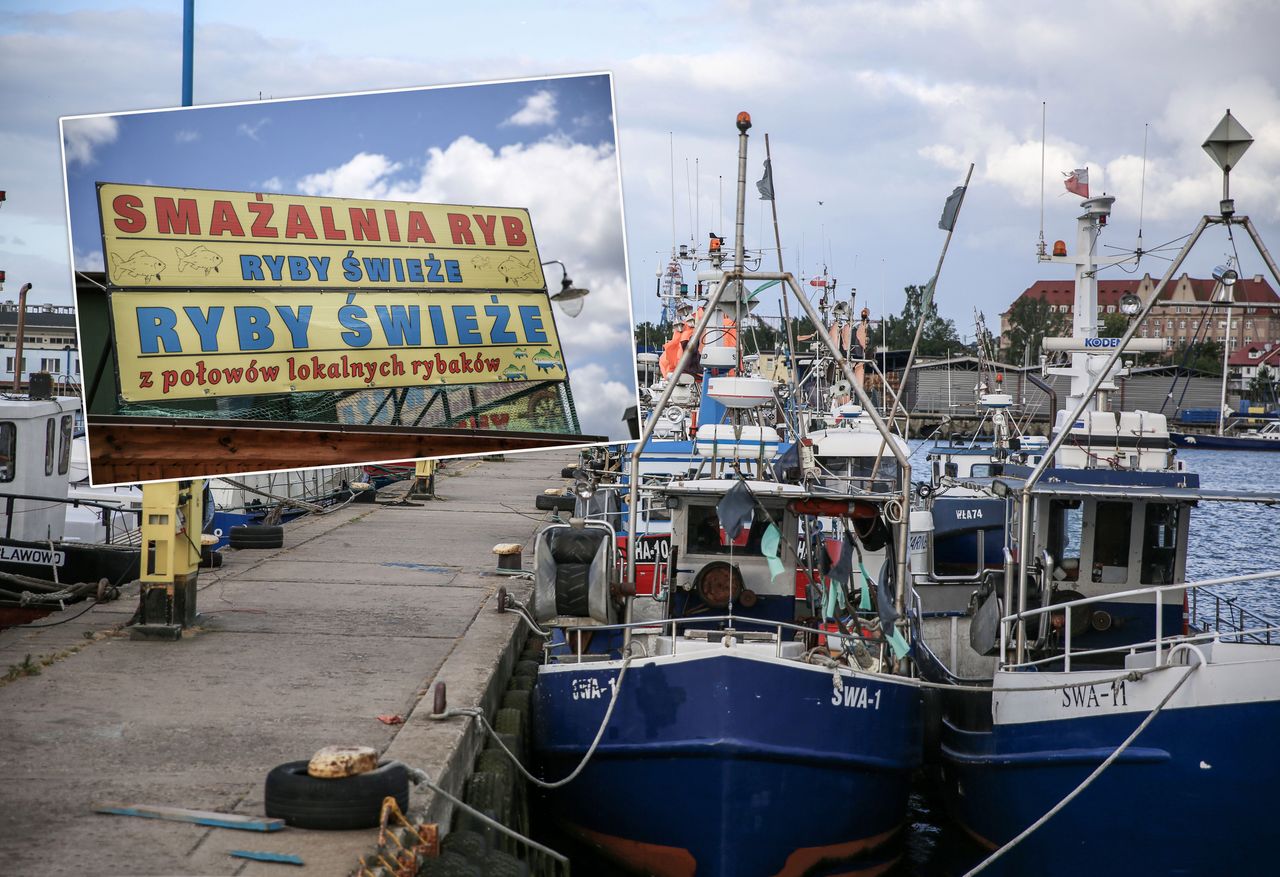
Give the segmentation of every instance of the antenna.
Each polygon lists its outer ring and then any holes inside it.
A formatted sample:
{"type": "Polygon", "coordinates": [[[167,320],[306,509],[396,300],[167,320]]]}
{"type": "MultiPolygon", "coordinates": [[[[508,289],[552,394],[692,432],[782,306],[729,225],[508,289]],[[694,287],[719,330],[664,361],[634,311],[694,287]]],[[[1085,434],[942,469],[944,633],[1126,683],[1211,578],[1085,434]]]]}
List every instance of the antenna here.
{"type": "Polygon", "coordinates": [[[1042,132],[1041,183],[1040,227],[1037,251],[1039,258],[1044,258],[1046,254],[1044,231],[1045,195],[1045,154],[1046,136],[1047,102],[1042,100],[1042,132]]]}
{"type": "Polygon", "coordinates": [[[1135,252],[1136,257],[1135,268],[1139,263],[1144,252],[1143,245],[1143,231],[1142,226],[1144,213],[1145,191],[1145,169],[1147,160],[1149,123],[1144,123],[1144,141],[1140,188],[1140,202],[1138,231],[1135,252]]]}
{"type": "Polygon", "coordinates": [[[677,243],[675,191],[674,143],[673,132],[669,132],[670,177],[671,187],[671,213],[672,235],[672,251],[675,252],[677,243]]]}

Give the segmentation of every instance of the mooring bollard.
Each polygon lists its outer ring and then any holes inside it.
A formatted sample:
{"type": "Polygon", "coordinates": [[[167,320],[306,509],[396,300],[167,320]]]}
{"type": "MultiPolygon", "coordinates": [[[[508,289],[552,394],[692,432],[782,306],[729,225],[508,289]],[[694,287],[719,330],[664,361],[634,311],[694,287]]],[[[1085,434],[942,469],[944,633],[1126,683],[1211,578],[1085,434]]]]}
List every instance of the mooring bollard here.
{"type": "Polygon", "coordinates": [[[518,543],[500,543],[492,549],[493,553],[498,556],[498,564],[496,572],[500,574],[511,575],[523,573],[522,560],[523,545],[518,543]]]}

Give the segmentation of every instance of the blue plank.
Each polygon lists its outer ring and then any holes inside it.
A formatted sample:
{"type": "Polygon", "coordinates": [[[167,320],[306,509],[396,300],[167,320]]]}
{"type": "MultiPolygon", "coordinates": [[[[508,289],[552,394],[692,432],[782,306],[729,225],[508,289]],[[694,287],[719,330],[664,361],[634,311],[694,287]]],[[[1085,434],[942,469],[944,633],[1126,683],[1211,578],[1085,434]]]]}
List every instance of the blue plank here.
{"type": "Polygon", "coordinates": [[[259,861],[297,865],[304,865],[303,860],[298,855],[257,851],[233,850],[228,854],[237,857],[259,861]]]}
{"type": "Polygon", "coordinates": [[[215,827],[264,832],[279,831],[285,827],[284,820],[207,811],[193,810],[180,808],[143,805],[119,805],[111,804],[94,807],[95,812],[184,822],[215,827]]]}

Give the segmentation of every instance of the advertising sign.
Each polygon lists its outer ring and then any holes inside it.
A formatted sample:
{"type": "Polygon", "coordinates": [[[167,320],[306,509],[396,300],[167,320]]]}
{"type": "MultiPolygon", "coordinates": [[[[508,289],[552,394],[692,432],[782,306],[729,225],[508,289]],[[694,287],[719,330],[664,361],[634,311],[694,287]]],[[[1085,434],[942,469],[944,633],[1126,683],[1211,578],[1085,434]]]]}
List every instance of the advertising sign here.
{"type": "Polygon", "coordinates": [[[435,292],[221,292],[190,299],[159,291],[112,291],[110,307],[122,399],[129,402],[258,394],[566,379],[566,369],[547,294],[543,291],[435,292]]]}
{"type": "Polygon", "coordinates": [[[545,283],[527,209],[446,205],[97,183],[107,282],[115,287],[180,288],[312,289],[341,287],[414,289],[545,289],[545,283]]]}

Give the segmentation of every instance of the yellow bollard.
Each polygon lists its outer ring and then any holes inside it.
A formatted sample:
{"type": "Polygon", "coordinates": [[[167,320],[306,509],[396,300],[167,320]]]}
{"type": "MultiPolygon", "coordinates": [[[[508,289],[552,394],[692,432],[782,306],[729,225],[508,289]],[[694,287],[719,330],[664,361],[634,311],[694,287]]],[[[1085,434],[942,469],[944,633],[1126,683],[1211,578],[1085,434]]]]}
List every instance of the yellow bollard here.
{"type": "Polygon", "coordinates": [[[438,461],[432,459],[416,461],[414,483],[407,494],[408,498],[435,498],[435,488],[434,479],[438,461]]]}
{"type": "Polygon", "coordinates": [[[140,572],[140,621],[131,628],[133,638],[179,639],[183,628],[193,625],[196,618],[196,584],[201,552],[201,533],[203,517],[203,480],[149,483],[143,485],[140,572]]]}

